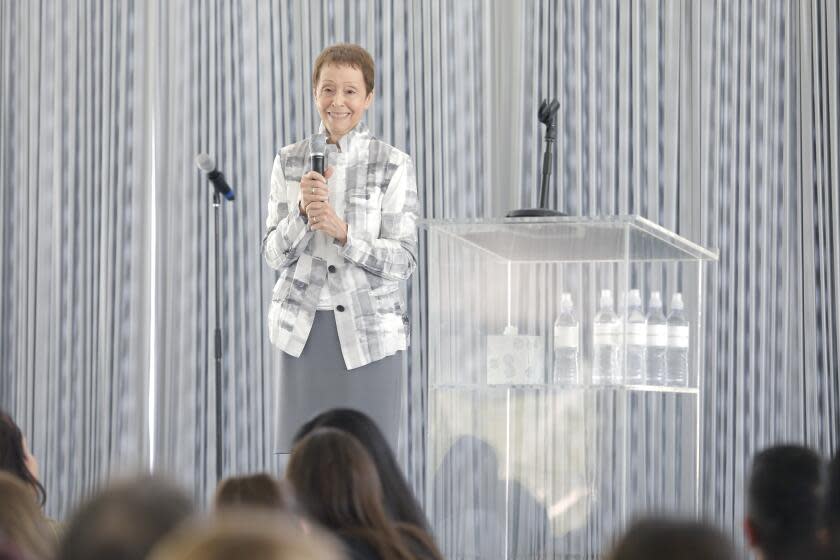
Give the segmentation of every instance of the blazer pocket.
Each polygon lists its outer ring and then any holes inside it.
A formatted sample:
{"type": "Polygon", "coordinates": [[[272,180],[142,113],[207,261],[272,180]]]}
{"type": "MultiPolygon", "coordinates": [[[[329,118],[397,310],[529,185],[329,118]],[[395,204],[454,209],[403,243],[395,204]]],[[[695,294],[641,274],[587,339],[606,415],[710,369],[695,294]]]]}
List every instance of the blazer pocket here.
{"type": "Polygon", "coordinates": [[[381,288],[371,292],[371,295],[376,312],[380,314],[395,314],[402,315],[403,311],[402,298],[400,291],[399,286],[390,286],[386,288],[381,288]]]}

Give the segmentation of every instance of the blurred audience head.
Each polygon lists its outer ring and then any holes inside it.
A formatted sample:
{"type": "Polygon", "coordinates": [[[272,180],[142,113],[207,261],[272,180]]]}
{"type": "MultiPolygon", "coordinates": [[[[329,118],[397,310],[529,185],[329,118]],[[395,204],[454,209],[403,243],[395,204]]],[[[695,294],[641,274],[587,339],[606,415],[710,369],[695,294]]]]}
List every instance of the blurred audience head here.
{"type": "Polygon", "coordinates": [[[814,557],[820,545],[819,536],[823,528],[822,518],[824,485],[823,462],[820,456],[810,449],[796,445],[780,445],[766,449],[755,456],[748,483],[747,496],[747,513],[744,525],[747,539],[757,556],[766,560],[814,557]]]}
{"type": "Polygon", "coordinates": [[[38,463],[34,456],[30,453],[27,442],[19,428],[9,414],[0,409],[0,470],[9,472],[30,486],[36,492],[39,503],[43,506],[46,501],[46,491],[38,479],[39,473],[38,463]]]}
{"type": "Polygon", "coordinates": [[[314,430],[320,428],[333,428],[351,434],[365,449],[375,465],[383,492],[386,510],[392,519],[420,527],[428,530],[428,523],[407,482],[386,439],[374,421],[363,413],[352,409],[331,409],[320,414],[301,427],[294,438],[296,443],[314,430]]]}
{"type": "Polygon", "coordinates": [[[827,490],[825,504],[825,517],[828,539],[828,545],[830,550],[831,558],[840,558],[840,451],[828,465],[827,474],[827,490]]]}
{"type": "Polygon", "coordinates": [[[26,560],[15,546],[8,542],[0,535],[0,560],[26,560]]]}
{"type": "Polygon", "coordinates": [[[289,512],[294,509],[290,493],[286,491],[282,482],[265,473],[227,478],[220,483],[216,492],[214,503],[216,511],[233,508],[259,508],[283,512],[289,512]]]}
{"type": "Polygon", "coordinates": [[[60,560],[140,560],[146,558],[152,547],[193,513],[193,503],[178,489],[158,479],[145,477],[136,480],[119,483],[109,488],[82,506],[72,518],[66,530],[59,554],[60,560]]]}
{"type": "Polygon", "coordinates": [[[717,529],[697,521],[658,519],[647,519],[635,523],[620,540],[608,558],[614,560],[734,560],[736,556],[733,546],[727,537],[717,529]]]}
{"type": "Polygon", "coordinates": [[[426,532],[419,527],[391,521],[384,510],[382,487],[373,461],[360,442],[348,433],[333,428],[318,428],[300,440],[293,448],[287,469],[287,477],[293,488],[299,504],[303,511],[324,527],[336,533],[353,550],[357,544],[361,549],[372,551],[376,557],[391,559],[412,559],[416,557],[412,549],[422,549],[427,557],[440,558],[436,547],[426,532]]]}
{"type": "Polygon", "coordinates": [[[312,527],[305,533],[295,519],[265,511],[231,511],[220,512],[212,518],[186,525],[164,540],[152,553],[151,560],[227,560],[236,559],[259,560],[343,560],[338,547],[329,536],[312,527]]]}
{"type": "Polygon", "coordinates": [[[0,545],[0,550],[9,557],[13,558],[15,553],[24,558],[38,560],[47,560],[53,558],[56,543],[54,534],[42,512],[31,487],[17,477],[7,472],[0,472],[0,545]]]}
{"type": "Polygon", "coordinates": [[[384,524],[385,514],[381,506],[382,490],[376,470],[369,456],[359,442],[347,433],[329,428],[322,428],[314,431],[297,443],[293,449],[286,472],[287,478],[294,490],[297,500],[304,511],[326,528],[334,530],[368,525],[371,519],[384,524]]]}

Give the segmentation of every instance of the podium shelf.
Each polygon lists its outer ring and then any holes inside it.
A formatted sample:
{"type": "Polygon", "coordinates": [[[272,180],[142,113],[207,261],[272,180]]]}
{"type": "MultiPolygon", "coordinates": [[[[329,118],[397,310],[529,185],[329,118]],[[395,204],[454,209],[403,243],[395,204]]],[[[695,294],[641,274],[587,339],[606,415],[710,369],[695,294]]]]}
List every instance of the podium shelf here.
{"type": "Polygon", "coordinates": [[[640,216],[639,215],[595,217],[552,217],[485,220],[426,220],[421,222],[421,228],[430,229],[451,236],[497,260],[519,263],[552,262],[640,262],[718,260],[717,252],[702,247],[640,216]]]}
{"type": "Polygon", "coordinates": [[[589,385],[565,386],[550,384],[513,384],[509,385],[463,384],[448,384],[444,383],[430,385],[430,390],[439,390],[488,391],[503,392],[507,390],[524,390],[555,392],[566,392],[570,393],[581,392],[636,392],[665,393],[698,395],[699,391],[694,387],[669,386],[657,385],[589,385]]]}

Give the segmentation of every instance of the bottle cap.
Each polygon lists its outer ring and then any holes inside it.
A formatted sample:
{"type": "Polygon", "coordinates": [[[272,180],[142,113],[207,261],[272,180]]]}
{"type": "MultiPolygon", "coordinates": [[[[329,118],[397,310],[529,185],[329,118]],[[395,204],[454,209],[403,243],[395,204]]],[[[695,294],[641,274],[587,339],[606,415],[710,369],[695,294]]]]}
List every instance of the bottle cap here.
{"type": "Polygon", "coordinates": [[[640,290],[636,289],[632,289],[629,293],[627,299],[627,303],[628,307],[632,307],[641,306],[642,302],[640,292],[640,290]]]}
{"type": "Polygon", "coordinates": [[[673,294],[671,302],[671,310],[684,310],[684,303],[682,298],[682,294],[679,292],[673,294]]]}
{"type": "Polygon", "coordinates": [[[662,303],[661,296],[659,291],[653,291],[650,296],[649,307],[654,308],[662,308],[662,303]]]}
{"type": "Polygon", "coordinates": [[[574,305],[572,300],[571,293],[567,292],[562,292],[560,300],[560,306],[561,312],[566,311],[573,309],[574,305]]]}
{"type": "Polygon", "coordinates": [[[611,290],[607,289],[602,289],[600,296],[599,307],[603,309],[606,308],[613,308],[613,299],[612,295],[611,290]]]}

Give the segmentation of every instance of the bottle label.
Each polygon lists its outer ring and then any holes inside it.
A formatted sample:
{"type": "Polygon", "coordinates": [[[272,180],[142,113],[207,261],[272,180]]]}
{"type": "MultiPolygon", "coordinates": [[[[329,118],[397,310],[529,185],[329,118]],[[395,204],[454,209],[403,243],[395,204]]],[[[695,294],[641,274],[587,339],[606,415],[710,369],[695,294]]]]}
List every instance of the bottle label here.
{"type": "Polygon", "coordinates": [[[554,344],[555,348],[578,348],[579,344],[579,326],[555,326],[554,331],[554,344]]]}
{"type": "Polygon", "coordinates": [[[626,326],[626,341],[627,345],[634,345],[643,346],[647,344],[647,329],[645,324],[641,323],[628,323],[626,326]]]}
{"type": "Polygon", "coordinates": [[[593,327],[593,341],[594,345],[602,345],[619,346],[621,342],[620,324],[616,322],[609,323],[596,323],[593,327]]]}
{"type": "Polygon", "coordinates": [[[668,329],[667,325],[647,325],[647,345],[653,347],[666,347],[668,344],[668,329]]]}
{"type": "Polygon", "coordinates": [[[668,346],[676,348],[689,348],[689,326],[672,326],[668,328],[668,346]]]}

